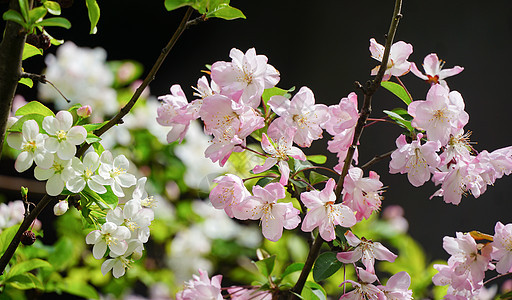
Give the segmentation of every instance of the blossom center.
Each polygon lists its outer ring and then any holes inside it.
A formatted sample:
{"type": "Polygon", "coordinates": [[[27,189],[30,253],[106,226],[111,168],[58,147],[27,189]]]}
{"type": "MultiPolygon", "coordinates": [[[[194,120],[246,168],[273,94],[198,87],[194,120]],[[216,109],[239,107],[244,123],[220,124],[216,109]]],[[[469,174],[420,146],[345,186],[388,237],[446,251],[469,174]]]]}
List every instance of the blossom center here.
{"type": "Polygon", "coordinates": [[[59,142],[64,141],[62,140],[66,140],[66,131],[62,130],[60,130],[56,132],[56,136],[59,142]]]}
{"type": "Polygon", "coordinates": [[[36,148],[37,150],[36,142],[34,141],[28,141],[28,142],[24,144],[21,150],[24,151],[31,152],[35,152],[36,148]]]}
{"type": "Polygon", "coordinates": [[[126,173],[126,170],[122,168],[119,168],[115,167],[110,173],[111,178],[115,178],[120,175],[126,173]]]}

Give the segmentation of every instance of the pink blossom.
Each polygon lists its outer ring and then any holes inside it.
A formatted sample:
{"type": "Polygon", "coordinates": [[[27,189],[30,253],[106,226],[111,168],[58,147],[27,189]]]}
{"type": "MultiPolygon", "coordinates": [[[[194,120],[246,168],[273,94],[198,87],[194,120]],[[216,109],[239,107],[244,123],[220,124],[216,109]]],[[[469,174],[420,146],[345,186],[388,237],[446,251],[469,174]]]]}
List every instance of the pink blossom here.
{"type": "Polygon", "coordinates": [[[469,139],[470,133],[465,133],[462,129],[457,133],[452,133],[448,142],[444,147],[443,152],[440,156],[441,160],[440,166],[446,166],[452,163],[457,161],[462,160],[467,162],[473,159],[471,155],[473,149],[469,143],[469,139]]]}
{"type": "Polygon", "coordinates": [[[357,94],[353,92],[348,95],[347,99],[343,97],[338,105],[333,105],[329,106],[329,117],[328,121],[324,125],[324,127],[328,133],[334,136],[342,132],[343,130],[351,128],[355,126],[359,117],[357,105],[357,94]]]}
{"type": "MultiPolygon", "coordinates": [[[[402,41],[394,43],[391,47],[388,62],[384,76],[382,80],[385,81],[389,80],[391,76],[400,76],[404,75],[409,72],[411,63],[407,61],[408,58],[413,51],[412,45],[402,41]]],[[[384,54],[385,47],[377,43],[373,37],[370,41],[370,48],[371,56],[378,61],[382,62],[384,54]]],[[[377,75],[380,68],[380,64],[371,70],[371,75],[377,75]]]]}
{"type": "Polygon", "coordinates": [[[206,77],[207,76],[203,76],[198,80],[197,85],[197,87],[191,87],[196,91],[193,95],[203,99],[214,94],[216,94],[220,93],[220,89],[217,84],[213,81],[211,81],[211,88],[206,77]]]}
{"type": "Polygon", "coordinates": [[[453,68],[447,69],[442,70],[445,62],[439,59],[436,53],[431,53],[424,58],[423,67],[425,71],[425,74],[421,73],[418,69],[415,63],[411,63],[411,72],[418,77],[426,81],[431,84],[440,84],[448,90],[448,85],[444,79],[458,74],[464,70],[464,67],[457,66],[453,68]]]}
{"type": "Polygon", "coordinates": [[[439,140],[442,145],[447,145],[451,134],[455,135],[466,125],[469,119],[469,115],[464,110],[464,102],[460,93],[455,91],[449,92],[449,90],[438,84],[432,86],[428,92],[426,101],[418,100],[411,103],[408,108],[408,113],[414,118],[411,123],[416,128],[426,131],[428,140],[434,141],[439,140]]]}
{"type": "Polygon", "coordinates": [[[261,143],[263,150],[271,156],[266,159],[263,165],[254,167],[253,171],[255,174],[263,172],[269,169],[277,163],[281,174],[280,183],[283,185],[287,185],[290,171],[288,164],[289,156],[302,161],[306,160],[306,156],[299,148],[292,146],[295,131],[291,128],[287,128],[285,132],[282,132],[282,135],[275,139],[273,144],[267,135],[263,132],[261,143]]]}
{"type": "Polygon", "coordinates": [[[407,300],[412,299],[412,292],[409,288],[411,283],[411,277],[407,272],[403,271],[395,274],[389,278],[385,286],[379,285],[378,288],[383,291],[387,299],[392,300],[392,299],[401,300],[407,300]]]}
{"type": "Polygon", "coordinates": [[[239,219],[244,220],[248,219],[257,220],[261,220],[262,231],[265,238],[271,241],[277,241],[282,237],[283,228],[290,229],[297,227],[300,222],[299,211],[293,207],[292,203],[277,203],[277,200],[285,198],[285,188],[279,183],[270,183],[263,188],[257,185],[253,186],[253,192],[254,196],[249,196],[237,206],[233,210],[234,216],[239,219]]]}
{"type": "Polygon", "coordinates": [[[503,274],[510,272],[512,269],[512,224],[503,225],[501,222],[497,222],[495,226],[495,233],[492,244],[493,248],[493,253],[492,251],[491,256],[494,260],[498,261],[496,265],[496,269],[498,273],[503,274]]]}
{"type": "Polygon", "coordinates": [[[345,231],[345,237],[349,245],[356,248],[354,250],[343,252],[338,253],[337,256],[338,260],[344,263],[352,263],[356,262],[360,260],[366,268],[366,271],[373,273],[375,272],[374,267],[375,259],[380,260],[385,260],[390,262],[394,262],[397,256],[390,251],[386,248],[380,243],[367,240],[363,237],[361,240],[354,235],[351,231],[345,231]]]}
{"type": "Polygon", "coordinates": [[[408,173],[408,179],[413,186],[417,187],[422,185],[430,179],[430,169],[439,167],[440,159],[436,152],[440,147],[440,143],[437,141],[429,141],[422,145],[421,144],[421,139],[423,135],[421,133],[417,135],[417,139],[408,144],[404,135],[401,135],[397,138],[396,143],[398,149],[391,154],[391,160],[389,166],[391,174],[399,173],[403,174],[408,173]]]}
{"type": "MultiPolygon", "coordinates": [[[[328,141],[328,145],[327,149],[331,152],[336,154],[338,158],[338,164],[334,168],[334,170],[341,174],[348,151],[353,142],[355,131],[355,126],[344,130],[334,136],[332,140],[328,141]]],[[[358,159],[358,150],[356,147],[353,158],[357,165],[358,159]]]]}
{"type": "Polygon", "coordinates": [[[512,171],[512,147],[501,148],[490,153],[486,150],[479,153],[475,160],[482,172],[479,174],[488,185],[494,184],[495,180],[500,178],[504,175],[509,175],[512,171]]]}
{"type": "Polygon", "coordinates": [[[301,200],[309,210],[302,224],[301,229],[306,232],[311,232],[314,228],[319,227],[319,232],[322,238],[327,241],[332,241],[335,237],[335,233],[334,226],[339,225],[345,227],[351,227],[356,224],[356,220],[353,210],[343,204],[334,204],[336,200],[334,190],[336,183],[331,177],[322,191],[314,190],[316,191],[305,192],[301,194],[301,200]]]}
{"type": "Polygon", "coordinates": [[[230,97],[238,103],[249,106],[253,108],[257,108],[261,101],[261,96],[264,90],[275,86],[279,81],[279,72],[271,65],[267,64],[268,58],[263,55],[256,55],[255,48],[250,48],[245,54],[240,50],[234,48],[229,52],[233,62],[225,62],[221,61],[213,64],[211,70],[211,76],[213,80],[221,89],[221,93],[230,97]]]}
{"type": "Polygon", "coordinates": [[[351,283],[354,288],[351,292],[345,293],[339,298],[340,300],[344,299],[349,300],[377,300],[386,299],[384,293],[374,285],[372,283],[377,280],[377,276],[371,272],[370,272],[359,267],[357,267],[358,282],[350,280],[343,281],[340,287],[346,283],[351,283]]]}
{"type": "Polygon", "coordinates": [[[321,139],[323,131],[321,127],[328,119],[328,107],[322,104],[315,104],[314,94],[308,87],[302,87],[296,95],[290,100],[283,96],[273,96],[267,103],[275,113],[280,116],[269,125],[268,134],[273,136],[273,132],[284,131],[286,127],[296,128],[296,132],[293,141],[302,147],[309,147],[313,140],[321,139]]]}
{"type": "Polygon", "coordinates": [[[231,174],[226,174],[228,175],[218,177],[213,181],[219,184],[211,190],[209,197],[212,204],[215,208],[220,209],[224,209],[228,215],[228,216],[233,217],[233,208],[243,201],[246,197],[250,196],[250,192],[246,188],[241,178],[235,175],[231,174]]]}
{"type": "Polygon", "coordinates": [[[273,298],[272,293],[268,290],[262,290],[257,286],[253,286],[249,288],[245,288],[236,286],[234,286],[227,289],[231,300],[272,300],[273,298]]]}
{"type": "Polygon", "coordinates": [[[343,193],[344,204],[346,205],[356,212],[356,217],[359,222],[363,218],[368,219],[372,213],[380,208],[381,202],[380,190],[383,185],[379,179],[379,175],[373,171],[370,171],[368,178],[363,178],[363,173],[362,169],[356,167],[352,167],[345,178],[343,189],[342,193],[343,193]]]}
{"type": "Polygon", "coordinates": [[[194,300],[203,299],[222,300],[221,287],[222,275],[217,275],[212,277],[210,281],[207,271],[199,269],[199,276],[194,274],[192,280],[185,282],[185,289],[182,291],[176,294],[176,300],[194,300]]]}

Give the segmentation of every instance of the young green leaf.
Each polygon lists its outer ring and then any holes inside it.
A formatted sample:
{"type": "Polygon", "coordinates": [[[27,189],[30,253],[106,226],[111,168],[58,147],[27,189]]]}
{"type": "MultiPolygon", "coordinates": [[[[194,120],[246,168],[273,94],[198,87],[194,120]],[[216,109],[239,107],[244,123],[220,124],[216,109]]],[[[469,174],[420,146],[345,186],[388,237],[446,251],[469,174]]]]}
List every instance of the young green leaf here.
{"type": "Polygon", "coordinates": [[[19,0],[19,3],[21,14],[26,23],[27,22],[29,21],[29,7],[28,0],[19,0]]]}
{"type": "Polygon", "coordinates": [[[289,91],[276,87],[271,87],[273,88],[266,89],[263,91],[262,98],[263,102],[266,104],[271,97],[278,95],[283,96],[289,91]]]}
{"type": "Polygon", "coordinates": [[[88,132],[92,132],[97,129],[100,128],[107,123],[109,122],[107,121],[100,123],[96,123],[83,125],[83,126],[87,131],[88,132]]]}
{"type": "Polygon", "coordinates": [[[281,278],[285,278],[287,276],[292,273],[297,272],[302,270],[304,266],[304,263],[293,263],[286,267],[286,268],[282,274],[281,273],[281,278]]]}
{"type": "Polygon", "coordinates": [[[18,231],[19,225],[15,225],[3,230],[0,234],[0,255],[3,254],[14,237],[17,231],[18,231]]]}
{"type": "Polygon", "coordinates": [[[87,135],[85,142],[89,144],[101,141],[101,138],[90,132],[87,135]]]}
{"type": "Polygon", "coordinates": [[[16,111],[15,116],[22,116],[30,114],[38,114],[44,116],[55,116],[55,114],[48,108],[40,102],[36,101],[32,101],[21,107],[16,111]]]}
{"type": "Polygon", "coordinates": [[[314,184],[321,182],[330,180],[328,179],[330,178],[326,176],[313,171],[311,171],[309,175],[309,181],[311,185],[316,185],[314,184]]]}
{"type": "Polygon", "coordinates": [[[52,268],[52,266],[49,262],[39,259],[35,258],[27,261],[24,261],[16,264],[11,268],[7,274],[6,278],[14,277],[15,276],[20,275],[29,271],[40,268],[52,268]]]}
{"type": "Polygon", "coordinates": [[[44,289],[44,287],[40,279],[39,279],[33,274],[29,273],[26,273],[18,275],[9,278],[5,283],[6,285],[10,285],[16,289],[24,290],[37,288],[38,289],[44,289]]]}
{"type": "Polygon", "coordinates": [[[33,81],[29,78],[22,78],[17,82],[23,84],[29,87],[30,88],[34,87],[33,86],[33,81]]]}
{"type": "Polygon", "coordinates": [[[23,123],[29,120],[35,120],[38,124],[40,128],[40,132],[44,133],[42,127],[42,122],[45,116],[44,116],[40,114],[27,114],[18,119],[18,121],[11,126],[8,131],[11,132],[21,132],[23,127],[23,123]]]}
{"type": "Polygon", "coordinates": [[[317,164],[323,164],[327,161],[327,157],[323,155],[308,155],[306,159],[317,164]]]}
{"type": "Polygon", "coordinates": [[[166,9],[169,11],[171,11],[184,6],[189,6],[193,4],[194,4],[195,1],[193,0],[165,0],[164,4],[166,9]]]}
{"type": "Polygon", "coordinates": [[[68,29],[71,27],[71,23],[66,19],[61,17],[52,17],[54,18],[50,18],[44,19],[36,24],[36,25],[41,26],[49,26],[62,27],[68,29]]]}
{"type": "Polygon", "coordinates": [[[97,27],[96,27],[100,17],[100,9],[96,1],[97,0],[86,0],[86,5],[88,10],[88,14],[91,25],[90,30],[90,34],[95,34],[97,30],[97,27]]]}
{"type": "Polygon", "coordinates": [[[254,262],[260,271],[265,277],[269,277],[272,272],[274,267],[275,261],[276,256],[274,255],[271,256],[266,258],[265,259],[254,262]]]}
{"type": "Polygon", "coordinates": [[[19,24],[27,30],[28,30],[28,26],[26,22],[20,13],[14,10],[7,10],[3,15],[3,20],[15,22],[19,24]]]}
{"type": "Polygon", "coordinates": [[[60,15],[61,13],[61,8],[59,3],[54,1],[45,1],[43,5],[47,9],[50,14],[56,15],[60,15]]]}
{"type": "Polygon", "coordinates": [[[231,20],[239,18],[243,18],[244,19],[246,18],[244,14],[238,9],[230,6],[229,4],[223,3],[218,6],[206,14],[206,17],[209,18],[215,17],[220,18],[227,20],[231,20]]]}
{"type": "Polygon", "coordinates": [[[341,267],[343,263],[339,261],[336,257],[336,253],[332,252],[325,252],[320,254],[316,261],[313,269],[313,279],[317,282],[324,280],[328,278],[338,271],[341,267]]]}
{"type": "Polygon", "coordinates": [[[396,83],[388,81],[383,81],[380,85],[401,99],[405,104],[409,105],[412,101],[412,99],[407,91],[400,85],[396,83]]]}
{"type": "Polygon", "coordinates": [[[409,132],[413,133],[414,131],[414,129],[411,124],[411,121],[409,121],[405,119],[400,115],[392,111],[390,111],[384,110],[383,112],[385,113],[392,119],[400,126],[409,130],[409,132]]]}
{"type": "Polygon", "coordinates": [[[34,24],[39,20],[44,17],[47,13],[47,9],[43,6],[39,6],[29,11],[29,24],[34,24]]]}
{"type": "Polygon", "coordinates": [[[22,60],[24,60],[33,56],[37,55],[41,55],[43,54],[42,50],[30,44],[26,43],[25,43],[23,52],[22,56],[22,60]]]}

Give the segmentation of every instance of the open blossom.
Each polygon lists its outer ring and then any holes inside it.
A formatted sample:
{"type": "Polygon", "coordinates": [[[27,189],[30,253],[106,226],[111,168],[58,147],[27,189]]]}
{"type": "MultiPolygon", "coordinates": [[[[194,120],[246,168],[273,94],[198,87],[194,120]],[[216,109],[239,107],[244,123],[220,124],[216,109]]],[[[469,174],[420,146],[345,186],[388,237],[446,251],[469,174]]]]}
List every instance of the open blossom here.
{"type": "Polygon", "coordinates": [[[382,290],[387,299],[392,300],[408,300],[412,299],[412,290],[409,289],[411,282],[411,277],[406,271],[402,271],[395,274],[389,278],[385,286],[380,285],[376,287],[382,290]]]}
{"type": "Polygon", "coordinates": [[[319,227],[319,232],[322,238],[327,241],[332,241],[335,237],[335,232],[334,228],[336,225],[340,225],[344,227],[350,227],[356,224],[356,219],[353,211],[348,207],[340,203],[335,205],[336,197],[334,191],[336,183],[331,177],[328,181],[325,187],[322,191],[316,191],[305,192],[301,194],[301,200],[309,210],[302,224],[301,229],[306,232],[311,232],[314,228],[319,227]]]}
{"type": "Polygon", "coordinates": [[[71,160],[62,160],[56,156],[50,169],[44,169],[37,166],[34,170],[34,175],[36,179],[42,181],[47,179],[46,186],[46,190],[49,196],[56,196],[60,194],[63,190],[66,184],[66,181],[74,175],[74,171],[71,167],[71,160]]]}
{"type": "Polygon", "coordinates": [[[101,259],[104,255],[108,247],[113,254],[119,255],[123,255],[128,248],[128,244],[125,240],[130,238],[131,234],[129,229],[124,226],[119,226],[111,222],[107,222],[102,225],[101,230],[95,230],[90,232],[86,237],[86,244],[94,244],[93,249],[93,256],[97,259],[101,259]]]}
{"type": "Polygon", "coordinates": [[[124,197],[123,187],[129,187],[136,184],[136,179],[134,175],[126,172],[129,166],[129,162],[127,158],[123,155],[119,155],[114,159],[110,151],[107,150],[103,152],[100,158],[100,162],[101,164],[98,170],[99,175],[104,179],[106,185],[110,185],[114,194],[119,197],[124,197]]]}
{"type": "Polygon", "coordinates": [[[233,207],[235,207],[240,203],[247,197],[251,195],[245,186],[241,178],[232,174],[228,174],[224,176],[218,177],[213,181],[219,184],[213,188],[210,193],[209,198],[213,206],[218,209],[224,209],[228,216],[233,217],[233,207]]]}
{"type": "Polygon", "coordinates": [[[42,126],[49,136],[45,141],[45,148],[52,153],[56,153],[58,157],[64,160],[69,160],[76,154],[76,146],[84,142],[88,133],[83,126],[73,126],[73,117],[69,111],[59,111],[55,117],[51,116],[47,116],[43,120],[42,126]]]}
{"type": "MultiPolygon", "coordinates": [[[[394,43],[391,47],[387,67],[382,80],[387,81],[392,76],[401,76],[406,74],[410,69],[411,63],[407,61],[408,58],[413,51],[412,45],[402,41],[394,43]]],[[[382,62],[384,54],[385,47],[377,43],[373,37],[370,41],[370,48],[371,56],[378,61],[382,62]]],[[[371,70],[371,75],[377,75],[380,68],[380,64],[371,70]]]]}
{"type": "Polygon", "coordinates": [[[273,121],[269,127],[268,131],[269,135],[273,135],[280,131],[283,132],[288,128],[296,128],[296,132],[293,141],[302,147],[309,147],[313,140],[321,139],[323,130],[321,128],[328,119],[329,114],[327,106],[320,104],[315,104],[314,94],[308,87],[302,87],[296,95],[290,100],[283,96],[274,96],[269,99],[268,104],[275,113],[281,117],[273,121]]]}
{"type": "Polygon", "coordinates": [[[496,265],[496,269],[498,273],[503,274],[512,271],[512,224],[503,225],[501,222],[497,222],[495,226],[495,233],[492,244],[493,248],[493,253],[492,251],[491,256],[494,260],[498,261],[496,265]]]}
{"type": "Polygon", "coordinates": [[[229,299],[236,300],[272,300],[273,298],[271,291],[267,290],[261,290],[259,286],[251,286],[250,288],[246,288],[238,286],[232,286],[227,289],[228,293],[230,297],[229,299]]]}
{"type": "Polygon", "coordinates": [[[84,189],[86,185],[92,190],[100,194],[102,194],[107,191],[103,184],[107,184],[105,180],[100,176],[95,174],[100,165],[99,156],[96,152],[89,152],[83,156],[83,161],[82,163],[78,157],[73,157],[71,166],[74,171],[73,177],[66,182],[66,186],[68,190],[74,193],[78,193],[84,189]]]}
{"type": "Polygon", "coordinates": [[[426,81],[431,84],[440,84],[444,87],[448,89],[448,85],[444,79],[458,74],[464,70],[464,67],[456,66],[453,68],[443,70],[444,61],[439,59],[436,53],[431,53],[424,58],[423,67],[425,71],[425,74],[421,73],[418,69],[415,63],[411,63],[411,72],[418,77],[426,81]]]}
{"type": "Polygon", "coordinates": [[[411,184],[417,187],[422,185],[430,179],[430,169],[439,167],[440,159],[436,152],[440,147],[440,143],[437,141],[427,141],[425,144],[421,145],[421,139],[423,135],[421,133],[417,135],[417,139],[408,144],[404,135],[400,135],[396,142],[398,149],[391,154],[391,160],[389,166],[391,174],[400,173],[406,173],[411,184]]]}
{"type": "Polygon", "coordinates": [[[383,185],[378,174],[371,170],[368,177],[363,179],[363,170],[357,167],[351,167],[345,179],[343,189],[342,193],[343,193],[344,204],[346,205],[356,212],[356,217],[359,222],[363,218],[368,219],[373,212],[380,209],[381,203],[381,189],[383,185]]]}
{"type": "Polygon", "coordinates": [[[357,238],[351,231],[346,231],[345,237],[349,245],[356,248],[354,250],[343,252],[338,253],[337,256],[338,260],[344,263],[352,263],[356,262],[360,260],[366,268],[366,271],[373,273],[375,272],[374,267],[375,259],[380,260],[385,260],[390,262],[394,262],[397,256],[390,251],[386,248],[380,243],[367,240],[363,237],[362,239],[357,238]]]}
{"type": "Polygon", "coordinates": [[[328,133],[334,136],[335,135],[340,133],[344,130],[355,126],[359,117],[357,105],[357,94],[352,91],[346,98],[342,98],[339,104],[329,106],[329,117],[328,121],[324,125],[324,127],[328,133]]]}
{"type": "Polygon", "coordinates": [[[270,183],[263,188],[257,185],[253,186],[253,196],[246,197],[245,200],[233,209],[234,216],[241,220],[251,219],[252,220],[261,220],[262,231],[265,238],[271,241],[277,241],[282,237],[283,228],[290,229],[297,227],[300,222],[299,211],[290,202],[286,203],[277,203],[277,200],[285,198],[285,188],[279,183],[270,183]]]}
{"type": "Polygon", "coordinates": [[[386,299],[383,291],[382,291],[374,285],[372,283],[377,280],[377,276],[371,272],[358,267],[357,266],[358,282],[350,280],[343,281],[340,287],[347,283],[351,283],[354,288],[352,291],[344,294],[338,299],[342,300],[371,300],[386,299]]]}
{"type": "Polygon", "coordinates": [[[192,280],[185,282],[185,289],[182,291],[176,294],[176,300],[191,300],[206,299],[211,300],[223,300],[223,297],[221,293],[221,287],[222,275],[218,275],[214,276],[210,280],[206,271],[199,269],[199,276],[194,274],[192,280]]]}
{"type": "Polygon", "coordinates": [[[45,140],[49,137],[45,134],[39,133],[39,126],[35,120],[28,120],[23,123],[22,129],[22,133],[12,133],[7,136],[7,142],[10,147],[22,151],[18,156],[15,163],[15,168],[19,173],[23,172],[32,166],[32,165],[35,160],[36,165],[46,169],[50,168],[53,163],[54,155],[46,150],[44,146],[45,140]]]}
{"type": "Polygon", "coordinates": [[[228,96],[244,106],[249,106],[256,109],[259,106],[264,89],[272,88],[280,81],[279,72],[271,65],[267,64],[268,58],[263,55],[257,55],[254,48],[249,48],[245,54],[234,47],[230,52],[230,57],[232,58],[232,62],[219,61],[214,63],[211,68],[211,75],[212,79],[221,89],[221,93],[228,96]]]}
{"type": "Polygon", "coordinates": [[[142,207],[138,201],[134,200],[127,201],[122,209],[119,205],[114,210],[110,210],[107,214],[106,218],[107,222],[111,222],[119,226],[124,226],[130,230],[131,234],[131,239],[137,239],[144,243],[148,241],[150,233],[149,230],[149,226],[154,218],[154,213],[152,209],[142,207]]]}
{"type": "Polygon", "coordinates": [[[277,139],[273,139],[274,143],[272,143],[268,136],[264,132],[261,141],[262,149],[271,156],[266,159],[263,165],[254,167],[253,171],[255,174],[263,172],[269,169],[277,163],[281,174],[280,183],[283,185],[287,185],[290,171],[288,163],[289,156],[302,161],[306,160],[306,156],[299,148],[292,146],[295,130],[287,127],[286,131],[281,133],[277,139]]]}
{"type": "Polygon", "coordinates": [[[429,90],[427,94],[426,100],[418,100],[411,103],[408,108],[408,112],[413,118],[411,124],[415,127],[426,131],[428,140],[432,141],[439,140],[443,146],[447,144],[451,135],[458,134],[460,130],[466,125],[469,120],[469,116],[464,110],[464,101],[460,93],[456,91],[451,91],[438,84],[432,86],[429,90]]]}

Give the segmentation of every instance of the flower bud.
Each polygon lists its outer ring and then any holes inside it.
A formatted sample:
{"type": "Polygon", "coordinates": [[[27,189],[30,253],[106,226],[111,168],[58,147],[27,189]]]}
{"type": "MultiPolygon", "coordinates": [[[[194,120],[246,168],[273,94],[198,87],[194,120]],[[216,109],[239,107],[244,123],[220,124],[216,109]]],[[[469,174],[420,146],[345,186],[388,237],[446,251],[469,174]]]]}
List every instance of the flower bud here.
{"type": "Polygon", "coordinates": [[[63,215],[68,209],[68,202],[64,200],[60,200],[54,207],[54,214],[57,216],[63,215]]]}
{"type": "Polygon", "coordinates": [[[20,240],[23,245],[31,245],[35,242],[36,238],[34,233],[31,231],[30,230],[23,232],[23,233],[20,239],[20,240]]]}
{"type": "Polygon", "coordinates": [[[92,112],[92,109],[90,105],[86,105],[81,107],[77,110],[77,114],[79,117],[86,118],[90,116],[92,112]]]}

